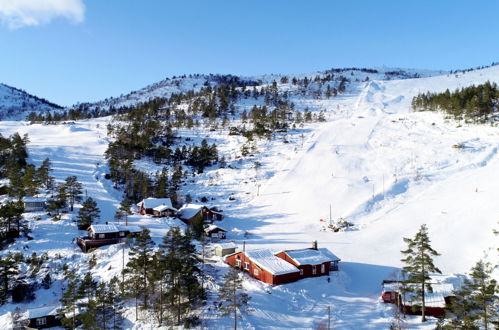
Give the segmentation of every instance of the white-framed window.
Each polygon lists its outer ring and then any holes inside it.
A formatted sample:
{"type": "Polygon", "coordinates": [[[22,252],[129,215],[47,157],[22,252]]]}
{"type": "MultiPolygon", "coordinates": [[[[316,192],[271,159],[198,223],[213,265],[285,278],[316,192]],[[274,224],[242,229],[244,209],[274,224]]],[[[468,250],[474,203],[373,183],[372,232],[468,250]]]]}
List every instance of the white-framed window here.
{"type": "Polygon", "coordinates": [[[300,269],[300,276],[303,276],[304,272],[303,269],[300,269]]]}
{"type": "Polygon", "coordinates": [[[245,270],[249,270],[249,262],[245,262],[244,264],[244,268],[245,270]]]}
{"type": "Polygon", "coordinates": [[[219,237],[218,233],[212,233],[211,236],[213,238],[218,238],[219,237]]]}
{"type": "Polygon", "coordinates": [[[259,275],[259,271],[256,267],[254,270],[254,276],[258,276],[259,275]]]}
{"type": "Polygon", "coordinates": [[[236,267],[239,267],[240,269],[241,265],[241,260],[237,259],[236,260],[236,267]]]}
{"type": "Polygon", "coordinates": [[[98,238],[104,239],[105,238],[105,234],[98,234],[98,238]]]}
{"type": "Polygon", "coordinates": [[[119,233],[120,237],[124,237],[125,236],[125,232],[121,231],[119,233]]]}
{"type": "Polygon", "coordinates": [[[325,273],[326,271],[326,269],[325,264],[322,264],[321,267],[321,273],[325,273]]]}
{"type": "Polygon", "coordinates": [[[316,266],[312,266],[312,274],[315,275],[317,273],[316,266]]]}
{"type": "Polygon", "coordinates": [[[37,318],[36,321],[36,325],[38,326],[42,326],[47,324],[47,320],[46,317],[40,317],[42,318],[37,318]]]}

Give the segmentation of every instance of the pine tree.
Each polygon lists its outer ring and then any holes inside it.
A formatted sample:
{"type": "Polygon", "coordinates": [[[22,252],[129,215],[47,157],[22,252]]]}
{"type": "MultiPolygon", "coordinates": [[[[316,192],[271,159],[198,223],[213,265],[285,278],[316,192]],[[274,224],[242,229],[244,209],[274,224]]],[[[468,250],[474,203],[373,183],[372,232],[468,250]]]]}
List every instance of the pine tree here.
{"type": "Polygon", "coordinates": [[[125,219],[125,224],[128,225],[128,216],[132,214],[131,209],[132,204],[130,200],[125,196],[123,200],[121,201],[119,209],[117,210],[115,215],[115,219],[120,220],[125,219]]]}
{"type": "Polygon", "coordinates": [[[97,203],[89,196],[83,203],[81,208],[80,208],[78,213],[77,220],[78,229],[85,230],[93,223],[95,219],[99,218],[100,214],[100,210],[97,206],[97,203]]]}
{"type": "Polygon", "coordinates": [[[494,325],[499,327],[499,287],[496,280],[491,277],[493,269],[490,264],[479,261],[470,271],[469,279],[465,279],[463,286],[455,292],[455,297],[450,308],[451,314],[450,323],[445,326],[449,328],[472,329],[493,329],[494,325]]]}
{"type": "Polygon", "coordinates": [[[61,314],[64,314],[65,316],[61,321],[63,326],[73,329],[77,328],[76,327],[76,316],[78,308],[77,304],[79,296],[77,292],[78,290],[78,281],[74,274],[70,273],[67,277],[68,283],[63,295],[60,300],[62,306],[61,310],[61,314]]]}
{"type": "Polygon", "coordinates": [[[65,184],[64,184],[67,197],[68,200],[70,204],[70,211],[73,211],[74,205],[76,202],[81,201],[82,197],[80,196],[82,193],[82,185],[81,183],[77,181],[77,177],[75,176],[70,176],[65,179],[65,184]]]}
{"type": "Polygon", "coordinates": [[[126,266],[125,272],[131,275],[130,281],[135,291],[135,298],[138,299],[141,295],[143,299],[143,308],[148,309],[148,301],[150,290],[150,280],[151,274],[154,270],[152,266],[153,257],[154,255],[153,248],[155,244],[152,240],[148,229],[143,229],[141,233],[136,237],[131,246],[129,255],[131,256],[126,266]]]}
{"type": "Polygon", "coordinates": [[[406,257],[402,261],[407,265],[402,268],[408,277],[404,282],[404,291],[413,292],[412,301],[415,302],[421,302],[422,323],[426,321],[425,310],[425,293],[428,289],[431,292],[430,278],[429,273],[441,273],[439,269],[434,265],[432,257],[440,255],[436,251],[431,248],[427,228],[425,224],[423,224],[413,239],[403,238],[404,242],[409,246],[406,250],[401,251],[406,257]]]}
{"type": "Polygon", "coordinates": [[[218,298],[221,304],[219,308],[220,308],[221,312],[221,316],[233,315],[234,319],[234,329],[238,328],[237,327],[237,310],[243,311],[247,305],[250,299],[247,293],[246,293],[242,284],[242,279],[239,271],[235,268],[230,268],[228,272],[224,277],[224,281],[223,285],[220,289],[218,298]]]}
{"type": "Polygon", "coordinates": [[[50,173],[52,171],[50,159],[46,158],[43,162],[41,166],[38,168],[37,173],[41,182],[44,186],[46,190],[50,190],[49,191],[53,189],[54,181],[54,177],[51,176],[50,173]]]}
{"type": "Polygon", "coordinates": [[[65,208],[66,208],[67,204],[67,199],[66,186],[63,184],[59,184],[56,189],[56,194],[53,198],[49,199],[47,207],[47,211],[52,215],[54,220],[59,220],[60,218],[60,211],[65,208]]]}
{"type": "Polygon", "coordinates": [[[6,303],[8,297],[10,285],[9,284],[12,280],[18,273],[18,262],[16,261],[14,256],[9,254],[4,258],[0,257],[0,304],[6,303]]]}
{"type": "Polygon", "coordinates": [[[196,302],[203,299],[201,288],[198,278],[200,270],[197,266],[199,261],[196,255],[196,250],[194,245],[192,244],[190,235],[182,235],[179,227],[172,227],[163,238],[163,242],[160,246],[158,253],[158,262],[164,273],[164,279],[169,285],[167,292],[165,292],[165,298],[168,300],[170,308],[174,310],[178,324],[180,324],[185,317],[190,307],[196,302]]]}

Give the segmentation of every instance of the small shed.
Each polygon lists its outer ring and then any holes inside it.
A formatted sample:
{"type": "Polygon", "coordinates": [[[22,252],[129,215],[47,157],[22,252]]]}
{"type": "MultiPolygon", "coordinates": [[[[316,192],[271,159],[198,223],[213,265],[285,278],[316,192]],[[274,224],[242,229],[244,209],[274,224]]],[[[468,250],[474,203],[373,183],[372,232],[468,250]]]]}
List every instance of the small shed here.
{"type": "Polygon", "coordinates": [[[145,215],[150,215],[158,217],[169,216],[174,216],[177,210],[172,206],[171,198],[147,198],[136,204],[138,208],[138,213],[145,215]]]}
{"type": "Polygon", "coordinates": [[[43,197],[25,197],[24,196],[23,201],[25,212],[38,212],[43,211],[46,209],[47,203],[47,198],[43,197]]]}
{"type": "Polygon", "coordinates": [[[253,277],[263,282],[274,285],[292,282],[300,279],[300,270],[290,263],[274,255],[273,251],[266,249],[238,252],[226,256],[226,260],[229,265],[241,269],[249,274],[253,277]]]}
{"type": "Polygon", "coordinates": [[[227,231],[226,230],[215,225],[211,224],[204,229],[204,232],[206,236],[214,239],[225,239],[227,231]]]}
{"type": "Polygon", "coordinates": [[[223,257],[227,255],[235,253],[237,246],[235,243],[231,242],[226,242],[228,243],[219,243],[214,245],[214,251],[216,256],[223,257]]]}
{"type": "Polygon", "coordinates": [[[52,327],[61,326],[61,320],[64,316],[57,311],[62,307],[59,305],[51,305],[53,306],[48,306],[30,309],[26,310],[20,317],[19,321],[17,322],[17,326],[22,328],[35,329],[51,328],[52,327]]]}

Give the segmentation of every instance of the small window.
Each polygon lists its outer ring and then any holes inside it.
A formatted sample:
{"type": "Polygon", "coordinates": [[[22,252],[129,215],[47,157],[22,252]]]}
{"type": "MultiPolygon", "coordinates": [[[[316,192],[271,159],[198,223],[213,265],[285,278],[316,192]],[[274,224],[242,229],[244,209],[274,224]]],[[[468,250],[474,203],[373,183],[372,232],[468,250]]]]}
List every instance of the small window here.
{"type": "Polygon", "coordinates": [[[105,234],[98,234],[98,237],[102,239],[106,238],[105,237],[105,234]]]}
{"type": "Polygon", "coordinates": [[[236,267],[239,267],[240,269],[241,265],[241,260],[236,260],[236,267]]]}
{"type": "Polygon", "coordinates": [[[245,270],[249,270],[249,262],[245,262],[244,264],[244,268],[245,270]]]}
{"type": "Polygon", "coordinates": [[[254,276],[258,276],[259,275],[259,271],[256,267],[254,270],[254,276]]]}
{"type": "Polygon", "coordinates": [[[119,235],[121,236],[119,237],[124,237],[125,235],[126,234],[122,231],[120,231],[119,235]]]}
{"type": "Polygon", "coordinates": [[[321,267],[321,273],[325,273],[326,269],[325,264],[322,264],[321,267]]]}
{"type": "Polygon", "coordinates": [[[38,326],[42,326],[47,324],[47,320],[46,317],[41,317],[43,318],[37,318],[36,321],[36,325],[38,326]]]}
{"type": "Polygon", "coordinates": [[[315,275],[317,273],[316,268],[316,266],[312,266],[312,274],[315,275]]]}
{"type": "Polygon", "coordinates": [[[300,276],[303,276],[304,272],[303,269],[300,269],[300,276]]]}

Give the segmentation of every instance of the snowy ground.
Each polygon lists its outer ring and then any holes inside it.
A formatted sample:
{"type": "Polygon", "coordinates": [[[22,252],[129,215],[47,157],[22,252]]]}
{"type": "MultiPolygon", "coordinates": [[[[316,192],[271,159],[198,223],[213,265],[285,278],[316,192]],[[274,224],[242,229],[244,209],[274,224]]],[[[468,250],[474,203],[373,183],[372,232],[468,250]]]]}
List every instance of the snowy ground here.
{"type": "MultiPolygon", "coordinates": [[[[320,247],[327,247],[342,259],[339,272],[331,273],[331,283],[324,277],[271,287],[248,277],[245,283],[251,297],[251,312],[239,320],[244,328],[313,328],[327,323],[327,309],[330,305],[332,325],[338,329],[387,329],[392,319],[392,307],[379,302],[381,280],[391,277],[401,264],[402,237],[412,237],[423,223],[427,224],[434,249],[443,254],[434,261],[445,274],[464,273],[481,258],[497,263],[497,239],[492,232],[497,225],[499,182],[494,178],[499,169],[498,147],[499,129],[488,126],[462,126],[435,113],[410,113],[410,100],[421,91],[441,91],[483,82],[489,80],[499,82],[499,66],[471,72],[417,79],[366,82],[357,84],[348,93],[327,101],[317,100],[315,106],[328,109],[327,123],[310,125],[285,137],[281,136],[272,142],[259,142],[259,153],[249,160],[238,160],[235,155],[244,141],[241,137],[227,137],[224,132],[184,132],[182,136],[200,139],[206,136],[219,144],[220,153],[226,155],[232,168],[209,169],[183,188],[183,192],[192,194],[195,199],[206,196],[223,208],[226,217],[220,225],[229,231],[228,238],[241,245],[245,240],[247,249],[265,247],[276,250],[307,247],[316,239],[320,247]],[[326,230],[320,219],[329,220],[331,210],[332,220],[342,217],[354,224],[352,230],[336,233],[326,230]],[[452,148],[457,144],[465,145],[462,149],[452,148]],[[262,165],[255,169],[255,161],[262,165]]],[[[108,145],[105,130],[108,118],[54,126],[32,125],[19,122],[0,122],[2,135],[29,133],[29,151],[33,162],[38,166],[45,157],[52,159],[55,177],[61,180],[70,175],[77,175],[89,195],[96,199],[101,210],[102,222],[112,220],[121,195],[102,177],[106,170],[103,153],[108,145]]],[[[50,255],[60,253],[74,264],[80,263],[82,273],[86,268],[87,257],[70,241],[79,233],[70,220],[55,223],[48,219],[32,221],[34,241],[18,241],[9,249],[16,250],[28,245],[30,251],[47,251],[50,255]]],[[[122,263],[120,245],[97,250],[100,261],[95,271],[99,278],[107,279],[119,271],[122,263]]],[[[159,241],[169,227],[181,223],[173,219],[155,219],[133,216],[130,222],[151,228],[155,240],[159,241]]],[[[211,328],[231,328],[231,320],[216,318],[208,303],[202,316],[204,326],[211,328]]],[[[57,285],[52,293],[40,293],[37,300],[24,308],[39,306],[57,298],[57,285]]],[[[222,275],[228,268],[219,259],[210,266],[222,275]]],[[[423,328],[415,317],[407,321],[411,328],[423,328]]],[[[0,309],[4,315],[15,307],[9,304],[0,309]]],[[[442,281],[455,281],[458,275],[450,275],[442,281]]],[[[154,172],[152,164],[137,164],[154,172]]],[[[152,325],[137,323],[134,328],[146,328],[152,325]]],[[[430,322],[424,326],[430,329],[435,323],[430,322]]]]}

